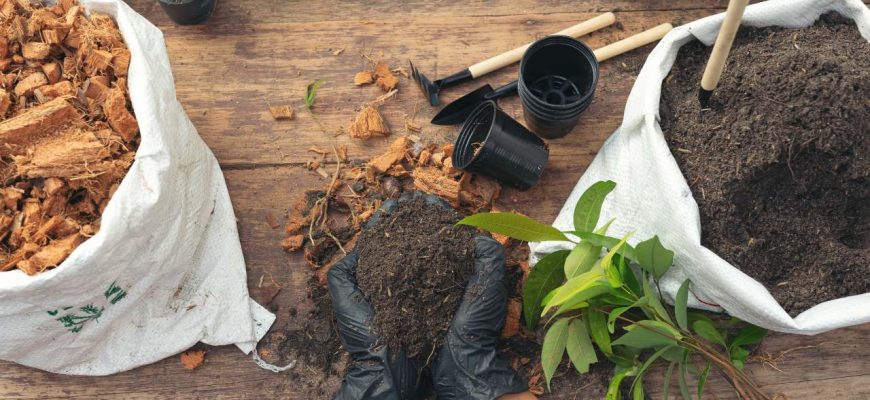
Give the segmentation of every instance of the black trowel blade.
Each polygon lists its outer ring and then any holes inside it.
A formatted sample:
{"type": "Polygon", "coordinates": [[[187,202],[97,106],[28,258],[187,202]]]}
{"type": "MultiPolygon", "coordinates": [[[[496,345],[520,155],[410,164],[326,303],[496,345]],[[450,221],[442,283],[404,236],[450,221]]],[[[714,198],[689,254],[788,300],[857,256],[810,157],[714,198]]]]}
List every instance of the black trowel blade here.
{"type": "Polygon", "coordinates": [[[481,103],[486,99],[486,96],[494,91],[491,85],[487,84],[479,88],[450,103],[446,106],[432,119],[431,123],[438,125],[455,125],[463,123],[470,113],[481,103]]]}

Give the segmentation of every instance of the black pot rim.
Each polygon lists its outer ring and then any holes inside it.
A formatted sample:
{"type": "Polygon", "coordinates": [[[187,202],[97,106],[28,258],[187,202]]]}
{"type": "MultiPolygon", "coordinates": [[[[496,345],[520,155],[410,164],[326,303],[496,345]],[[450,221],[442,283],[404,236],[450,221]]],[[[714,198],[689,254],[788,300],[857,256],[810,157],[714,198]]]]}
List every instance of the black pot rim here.
{"type": "Polygon", "coordinates": [[[466,169],[476,161],[478,157],[474,152],[471,145],[471,141],[474,135],[474,120],[481,118],[487,118],[486,131],[486,135],[481,143],[482,148],[489,139],[496,117],[496,103],[490,100],[482,103],[468,116],[467,123],[463,124],[459,132],[456,143],[454,147],[451,161],[456,168],[462,169],[466,169]],[[481,115],[486,112],[489,115],[481,115]]]}
{"type": "Polygon", "coordinates": [[[541,39],[532,44],[525,52],[520,62],[518,84],[520,97],[524,98],[526,105],[534,105],[536,110],[540,107],[546,108],[546,113],[551,113],[561,111],[571,114],[579,108],[581,112],[585,109],[593,95],[597,86],[597,82],[599,77],[599,65],[592,49],[583,42],[569,36],[557,35],[553,35],[541,39]],[[566,45],[578,51],[589,63],[592,74],[592,79],[589,87],[589,91],[582,96],[578,101],[565,105],[550,104],[534,96],[528,94],[528,89],[524,77],[524,73],[528,65],[528,59],[541,50],[549,46],[554,46],[556,45],[566,45]]]}

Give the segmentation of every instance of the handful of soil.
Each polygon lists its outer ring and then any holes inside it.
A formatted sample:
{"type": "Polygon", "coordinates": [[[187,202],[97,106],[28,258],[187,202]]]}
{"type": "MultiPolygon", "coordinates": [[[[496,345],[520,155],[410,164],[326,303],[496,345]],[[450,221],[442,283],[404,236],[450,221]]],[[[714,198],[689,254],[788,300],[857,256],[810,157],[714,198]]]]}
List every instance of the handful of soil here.
{"type": "Polygon", "coordinates": [[[777,28],[744,28],[739,32],[725,71],[708,110],[699,111],[697,89],[710,49],[696,42],[683,47],[671,73],[663,85],[661,105],[661,126],[671,149],[692,190],[701,212],[702,244],[765,285],[780,304],[793,316],[823,301],[870,292],[870,86],[870,43],[859,34],[854,22],[830,14],[814,26],[800,30],[777,28]]]}
{"type": "Polygon", "coordinates": [[[366,295],[375,312],[374,329],[392,349],[404,348],[410,357],[426,356],[439,346],[462,298],[474,264],[474,230],[465,226],[453,226],[462,217],[455,210],[435,204],[428,204],[422,197],[399,201],[395,211],[384,215],[364,232],[358,243],[359,261],[357,268],[357,279],[359,287],[366,295]]]}

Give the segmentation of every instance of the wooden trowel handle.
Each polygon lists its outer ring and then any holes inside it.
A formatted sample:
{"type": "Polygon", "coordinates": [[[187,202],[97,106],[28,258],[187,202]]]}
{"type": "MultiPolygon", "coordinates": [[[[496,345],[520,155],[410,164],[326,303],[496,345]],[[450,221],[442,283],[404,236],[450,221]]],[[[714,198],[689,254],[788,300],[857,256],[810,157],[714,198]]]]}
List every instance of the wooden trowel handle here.
{"type": "MultiPolygon", "coordinates": [[[[524,45],[473,65],[468,68],[473,78],[477,78],[484,75],[514,63],[520,60],[526,50],[532,43],[524,45]]],[[[579,37],[608,26],[615,22],[615,15],[611,12],[607,12],[558,32],[553,35],[561,35],[573,37],[579,37]]]]}
{"type": "Polygon", "coordinates": [[[749,0],[730,0],[725,17],[718,34],[710,57],[707,63],[701,82],[701,88],[707,91],[711,91],[715,89],[718,83],[725,65],[743,14],[749,0]]]}
{"type": "Polygon", "coordinates": [[[673,26],[669,23],[665,23],[655,27],[595,50],[594,53],[598,61],[601,62],[653,42],[659,40],[672,30],[673,26]]]}

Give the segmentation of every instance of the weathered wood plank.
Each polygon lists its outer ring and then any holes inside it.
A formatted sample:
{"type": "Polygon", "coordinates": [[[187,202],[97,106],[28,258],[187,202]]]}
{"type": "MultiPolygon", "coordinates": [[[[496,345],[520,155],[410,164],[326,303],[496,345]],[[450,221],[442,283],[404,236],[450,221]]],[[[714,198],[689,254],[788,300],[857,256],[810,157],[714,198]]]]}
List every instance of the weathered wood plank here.
{"type": "MultiPolygon", "coordinates": [[[[200,28],[165,27],[168,48],[175,70],[178,96],[189,112],[191,119],[223,165],[301,163],[312,158],[305,148],[313,144],[327,148],[333,144],[347,144],[352,153],[362,157],[382,152],[388,140],[358,141],[339,133],[350,123],[359,107],[383,93],[374,86],[356,87],[352,84],[353,74],[369,65],[360,52],[384,58],[394,66],[404,66],[409,58],[433,77],[461,69],[469,64],[591,17],[594,13],[489,17],[484,25],[470,17],[456,17],[445,20],[419,17],[409,21],[279,23],[258,25],[255,30],[226,26],[200,28]],[[294,104],[299,118],[292,121],[273,121],[266,111],[269,104],[294,104]],[[306,85],[316,79],[324,79],[312,114],[303,109],[301,101],[306,85]],[[336,57],[331,52],[344,47],[344,52],[336,57]],[[345,32],[336,38],[335,32],[345,32]]],[[[589,140],[589,134],[609,133],[620,123],[625,98],[633,82],[633,73],[612,76],[623,59],[617,58],[605,63],[596,99],[573,134],[554,143],[553,162],[596,151],[601,141],[589,140]]],[[[413,82],[402,77],[398,95],[384,106],[382,112],[394,132],[403,134],[405,117],[416,113],[416,121],[424,126],[422,137],[453,138],[458,127],[436,127],[425,124],[437,110],[427,105],[413,82]]],[[[611,27],[583,38],[595,48],[663,22],[694,19],[710,14],[710,10],[694,10],[678,13],[656,12],[619,13],[622,29],[611,27]]],[[[504,84],[515,78],[517,69],[513,66],[476,82],[447,90],[443,96],[444,104],[485,83],[504,84]]],[[[501,104],[510,112],[519,115],[519,101],[506,101],[501,104]]],[[[632,57],[639,59],[650,49],[635,52],[632,57]]]]}
{"type": "MultiPolygon", "coordinates": [[[[723,9],[728,3],[724,0],[589,0],[580,2],[569,0],[549,0],[543,3],[533,0],[512,1],[508,0],[486,1],[479,0],[463,2],[418,0],[404,1],[379,0],[375,1],[356,0],[348,1],[330,0],[313,3],[298,1],[283,1],[263,2],[255,0],[220,2],[214,14],[206,25],[254,25],[291,20],[303,22],[336,21],[361,21],[381,19],[393,19],[410,23],[409,18],[418,17],[441,19],[462,16],[484,17],[538,13],[576,13],[618,11],[663,11],[697,9],[723,9]]],[[[164,14],[157,3],[152,1],[135,0],[130,2],[134,8],[158,25],[168,25],[172,22],[164,14]]]]}

